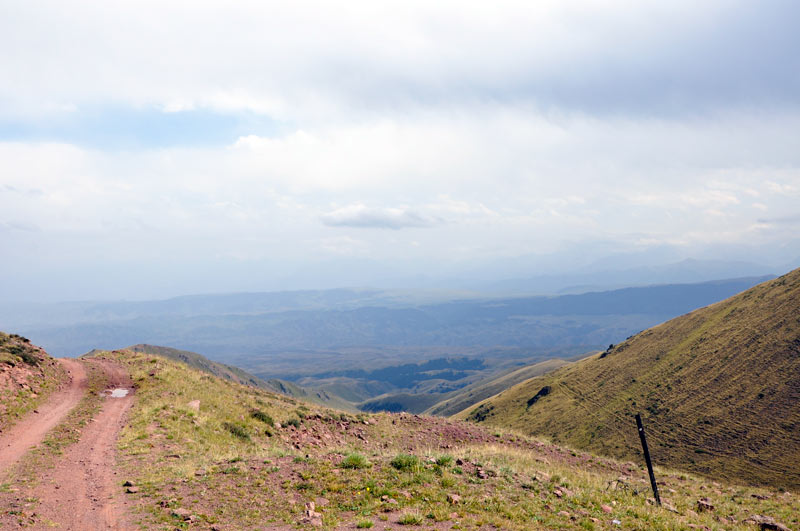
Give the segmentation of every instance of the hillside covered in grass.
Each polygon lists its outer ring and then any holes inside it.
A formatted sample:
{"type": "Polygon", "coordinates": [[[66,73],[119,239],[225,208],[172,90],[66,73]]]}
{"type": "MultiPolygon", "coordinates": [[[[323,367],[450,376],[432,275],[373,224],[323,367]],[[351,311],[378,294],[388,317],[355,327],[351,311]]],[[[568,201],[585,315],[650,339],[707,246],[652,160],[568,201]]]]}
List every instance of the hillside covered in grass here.
{"type": "Polygon", "coordinates": [[[679,472],[659,470],[667,503],[662,509],[648,501],[646,473],[639,465],[599,458],[509,432],[442,418],[390,413],[351,415],[221,379],[162,357],[124,350],[94,354],[123,364],[130,371],[135,387],[135,402],[119,440],[118,481],[125,484],[127,505],[140,528],[267,529],[349,528],[404,529],[420,527],[440,529],[546,529],[569,528],[597,529],[618,526],[628,529],[675,529],[695,525],[736,528],[757,514],[791,526],[800,523],[800,499],[794,494],[705,482],[679,472]],[[714,507],[713,512],[697,513],[699,497],[707,498],[714,507]]]}
{"type": "Polygon", "coordinates": [[[0,431],[6,429],[27,412],[32,410],[65,380],[65,374],[62,367],[42,349],[30,343],[28,339],[19,335],[0,332],[0,431]]]}
{"type": "Polygon", "coordinates": [[[795,270],[728,299],[677,318],[636,335],[598,355],[522,383],[458,415],[476,422],[518,429],[526,433],[546,436],[553,441],[621,458],[632,458],[640,454],[640,443],[632,415],[642,412],[655,462],[683,468],[711,477],[796,489],[800,487],[800,299],[800,270],[795,270]]]}
{"type": "Polygon", "coordinates": [[[342,409],[353,410],[352,406],[346,401],[337,396],[327,392],[307,389],[294,383],[278,379],[263,380],[237,367],[213,361],[198,353],[167,347],[144,344],[136,344],[124,350],[155,355],[175,360],[218,377],[236,383],[256,387],[321,404],[342,409]]]}

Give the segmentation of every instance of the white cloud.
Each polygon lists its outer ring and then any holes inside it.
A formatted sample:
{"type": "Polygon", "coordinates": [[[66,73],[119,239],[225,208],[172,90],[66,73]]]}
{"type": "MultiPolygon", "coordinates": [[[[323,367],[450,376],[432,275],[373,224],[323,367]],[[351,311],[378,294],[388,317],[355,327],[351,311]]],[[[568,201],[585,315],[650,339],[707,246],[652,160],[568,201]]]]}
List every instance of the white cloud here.
{"type": "Polygon", "coordinates": [[[392,208],[371,208],[361,204],[352,204],[322,215],[322,222],[326,225],[333,227],[344,227],[390,229],[396,230],[404,228],[427,228],[442,224],[443,220],[424,215],[408,207],[392,208]]]}

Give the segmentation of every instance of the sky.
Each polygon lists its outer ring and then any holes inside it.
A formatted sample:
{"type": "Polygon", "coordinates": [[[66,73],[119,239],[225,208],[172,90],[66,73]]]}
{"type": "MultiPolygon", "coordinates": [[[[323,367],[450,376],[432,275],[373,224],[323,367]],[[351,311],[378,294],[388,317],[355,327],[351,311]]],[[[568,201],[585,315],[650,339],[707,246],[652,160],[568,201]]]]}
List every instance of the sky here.
{"type": "Polygon", "coordinates": [[[0,246],[0,287],[6,300],[143,299],[196,293],[360,286],[445,286],[451,278],[481,280],[587,269],[605,263],[654,264],[689,259],[757,262],[775,270],[800,266],[800,37],[800,4],[791,0],[458,2],[454,1],[275,2],[261,1],[0,1],[0,246]]]}

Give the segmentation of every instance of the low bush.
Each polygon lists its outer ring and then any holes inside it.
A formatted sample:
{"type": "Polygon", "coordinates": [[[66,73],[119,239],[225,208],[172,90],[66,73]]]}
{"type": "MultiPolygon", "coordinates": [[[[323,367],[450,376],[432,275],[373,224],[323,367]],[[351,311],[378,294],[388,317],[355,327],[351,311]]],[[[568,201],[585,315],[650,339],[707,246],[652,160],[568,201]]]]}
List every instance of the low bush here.
{"type": "Polygon", "coordinates": [[[342,461],[340,466],[343,468],[352,469],[361,469],[370,467],[372,465],[367,461],[366,457],[358,453],[351,453],[345,457],[342,461]]]}
{"type": "Polygon", "coordinates": [[[250,436],[248,432],[246,427],[233,423],[228,422],[224,422],[223,427],[233,435],[243,440],[250,440],[250,436]]]}
{"type": "Polygon", "coordinates": [[[421,463],[418,457],[413,455],[405,454],[399,454],[390,462],[391,466],[398,470],[403,471],[415,471],[421,469],[421,463]]]}
{"type": "Polygon", "coordinates": [[[274,426],[274,421],[272,417],[266,413],[258,409],[256,409],[251,412],[251,416],[256,419],[260,421],[265,423],[270,426],[274,426]]]}

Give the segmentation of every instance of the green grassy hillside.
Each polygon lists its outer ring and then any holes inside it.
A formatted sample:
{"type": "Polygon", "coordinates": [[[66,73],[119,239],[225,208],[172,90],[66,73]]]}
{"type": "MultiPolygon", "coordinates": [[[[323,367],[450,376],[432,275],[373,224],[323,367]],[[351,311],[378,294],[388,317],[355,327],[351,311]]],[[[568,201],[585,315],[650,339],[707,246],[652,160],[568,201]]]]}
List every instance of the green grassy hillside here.
{"type": "Polygon", "coordinates": [[[157,355],[185,363],[190,367],[198,369],[223,379],[240,384],[256,387],[294,397],[345,410],[355,410],[350,403],[331,393],[302,387],[293,383],[278,379],[261,379],[237,367],[212,361],[200,354],[193,352],[166,347],[143,344],[138,344],[125,349],[135,352],[157,355]]]}
{"type": "Polygon", "coordinates": [[[222,379],[159,356],[126,351],[95,353],[126,365],[135,383],[135,400],[119,439],[118,482],[126,485],[126,504],[141,529],[344,529],[401,529],[405,528],[462,529],[631,529],[740,528],[751,515],[766,515],[791,527],[800,523],[800,498],[793,494],[710,483],[679,472],[659,469],[668,505],[658,508],[648,501],[646,472],[639,466],[596,457],[512,433],[448,419],[404,414],[352,415],[222,379]],[[715,512],[695,513],[699,497],[709,497],[715,512]]]}
{"type": "Polygon", "coordinates": [[[695,311],[638,334],[602,353],[539,378],[531,379],[460,413],[458,417],[546,436],[551,440],[621,458],[638,458],[641,449],[633,418],[636,411],[643,414],[655,462],[687,469],[709,476],[796,489],[800,487],[800,280],[799,269],[718,303],[695,311]]]}
{"type": "Polygon", "coordinates": [[[449,416],[457,413],[483,400],[532,377],[543,375],[565,365],[570,362],[559,359],[553,359],[508,371],[498,376],[483,380],[469,386],[428,408],[424,413],[441,416],[449,416]]]}

